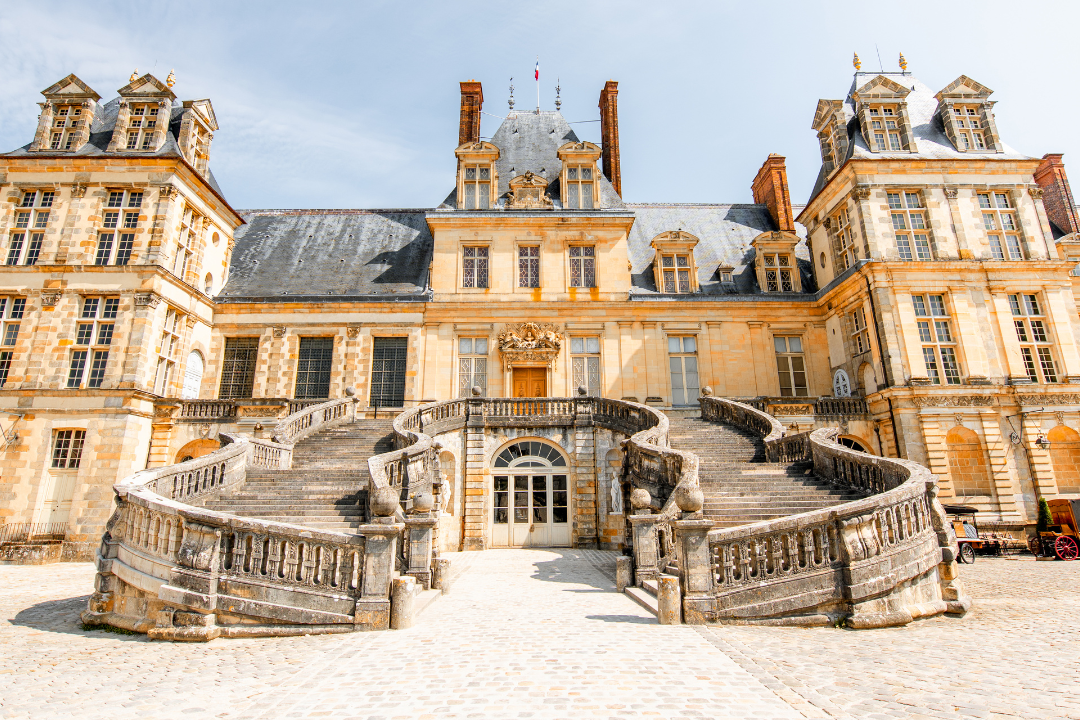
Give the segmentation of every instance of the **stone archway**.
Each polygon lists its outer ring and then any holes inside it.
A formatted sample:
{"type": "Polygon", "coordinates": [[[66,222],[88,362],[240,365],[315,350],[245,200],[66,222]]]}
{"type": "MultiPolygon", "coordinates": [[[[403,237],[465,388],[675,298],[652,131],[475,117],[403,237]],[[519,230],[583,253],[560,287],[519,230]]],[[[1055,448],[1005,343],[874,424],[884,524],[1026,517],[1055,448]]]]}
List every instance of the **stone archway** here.
{"type": "Polygon", "coordinates": [[[1063,425],[1059,425],[1050,430],[1046,437],[1050,444],[1050,455],[1059,494],[1080,494],[1080,433],[1063,425]]]}
{"type": "Polygon", "coordinates": [[[184,445],[177,453],[173,462],[178,463],[204,456],[222,447],[217,440],[206,438],[202,438],[190,442],[184,445]]]}
{"type": "Polygon", "coordinates": [[[958,497],[993,496],[993,487],[986,451],[977,434],[968,428],[961,426],[955,426],[947,432],[946,441],[949,469],[954,496],[958,497]]]}

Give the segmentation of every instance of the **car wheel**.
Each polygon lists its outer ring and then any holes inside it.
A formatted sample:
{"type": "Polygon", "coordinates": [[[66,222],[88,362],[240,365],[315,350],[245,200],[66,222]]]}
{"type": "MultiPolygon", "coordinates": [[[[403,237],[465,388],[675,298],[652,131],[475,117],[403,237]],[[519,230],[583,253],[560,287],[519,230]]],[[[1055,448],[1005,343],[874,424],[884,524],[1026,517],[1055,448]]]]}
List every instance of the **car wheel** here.
{"type": "Polygon", "coordinates": [[[959,549],[959,555],[962,562],[969,564],[973,564],[975,560],[975,554],[974,549],[970,543],[963,543],[959,549]]]}

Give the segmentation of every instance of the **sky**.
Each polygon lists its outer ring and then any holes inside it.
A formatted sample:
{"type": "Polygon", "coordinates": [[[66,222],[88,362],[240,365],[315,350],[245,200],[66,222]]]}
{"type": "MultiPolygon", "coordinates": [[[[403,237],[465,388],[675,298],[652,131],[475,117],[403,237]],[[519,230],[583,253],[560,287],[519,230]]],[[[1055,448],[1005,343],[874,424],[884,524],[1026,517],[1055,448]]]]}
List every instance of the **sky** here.
{"type": "Polygon", "coordinates": [[[174,69],[179,99],[211,99],[220,127],[214,136],[210,164],[227,198],[235,208],[357,208],[434,207],[453,188],[461,80],[481,80],[485,98],[481,135],[492,136],[506,110],[511,76],[518,110],[537,106],[533,67],[540,57],[540,108],[554,110],[556,80],[561,87],[562,111],[582,139],[599,142],[598,102],[605,80],[619,80],[619,117],[624,199],[630,202],[751,202],[751,180],[769,152],[786,156],[793,203],[806,201],[821,163],[816,134],[810,127],[818,98],[843,99],[852,81],[852,54],[858,51],[865,70],[896,70],[903,51],[912,73],[933,89],[943,88],[963,73],[992,89],[998,128],[1005,143],[1031,156],[1060,151],[1080,174],[1079,98],[1069,89],[1075,80],[1080,52],[1060,29],[1077,27],[1080,3],[982,0],[974,5],[909,0],[902,3],[605,1],[393,2],[205,2],[1,0],[0,5],[0,152],[22,147],[32,140],[42,90],[73,72],[109,101],[135,70],[163,79],[174,69]]]}

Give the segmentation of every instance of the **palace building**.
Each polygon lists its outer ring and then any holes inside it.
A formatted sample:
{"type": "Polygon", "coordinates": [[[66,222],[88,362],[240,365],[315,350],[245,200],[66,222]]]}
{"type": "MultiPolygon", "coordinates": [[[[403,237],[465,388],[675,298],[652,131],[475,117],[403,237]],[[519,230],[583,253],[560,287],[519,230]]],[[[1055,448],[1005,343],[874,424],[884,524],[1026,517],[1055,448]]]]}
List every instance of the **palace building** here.
{"type": "MultiPolygon", "coordinates": [[[[821,148],[822,165],[810,197],[792,203],[783,156],[771,155],[747,177],[752,203],[630,203],[623,200],[616,81],[599,92],[601,144],[580,140],[559,111],[512,111],[481,136],[482,86],[462,81],[456,171],[445,198],[417,198],[418,209],[237,210],[210,171],[212,140],[218,126],[210,99],[179,100],[169,80],[134,76],[108,102],[73,74],[44,90],[37,130],[26,146],[0,155],[0,428],[0,523],[63,538],[66,557],[90,557],[115,507],[113,485],[136,472],[198,458],[220,448],[220,432],[270,440],[279,421],[318,401],[351,396],[357,418],[386,418],[427,403],[463,398],[602,398],[648,405],[676,418],[694,415],[703,394],[738,400],[776,416],[790,433],[839,425],[841,444],[873,455],[907,459],[927,466],[939,482],[941,500],[976,507],[981,525],[1020,536],[1035,523],[1038,498],[1080,496],[1080,327],[1075,290],[1080,253],[1080,224],[1060,155],[1029,156],[1010,147],[995,125],[993,91],[963,74],[936,91],[907,72],[856,72],[850,85],[805,111],[821,148]]],[[[588,436],[594,462],[581,460],[582,429],[569,420],[563,428],[509,428],[440,446],[443,513],[439,541],[446,550],[529,544],[618,547],[626,542],[618,437],[597,431],[588,436]],[[515,523],[508,492],[546,493],[542,512],[515,523]],[[527,467],[532,486],[509,488],[511,468],[527,467]]],[[[347,456],[359,468],[378,447],[375,437],[368,452],[347,456]]],[[[757,518],[750,508],[729,525],[757,518]]]]}

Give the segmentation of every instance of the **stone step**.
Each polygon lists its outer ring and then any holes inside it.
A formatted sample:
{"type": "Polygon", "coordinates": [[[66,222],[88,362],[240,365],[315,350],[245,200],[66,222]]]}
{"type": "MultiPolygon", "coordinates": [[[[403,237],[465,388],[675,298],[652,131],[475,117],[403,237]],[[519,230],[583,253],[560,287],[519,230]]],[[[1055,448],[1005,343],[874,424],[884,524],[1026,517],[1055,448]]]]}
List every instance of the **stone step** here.
{"type": "Polygon", "coordinates": [[[658,602],[656,597],[641,588],[629,586],[625,588],[624,593],[630,597],[634,601],[654,616],[658,616],[658,602]]]}

